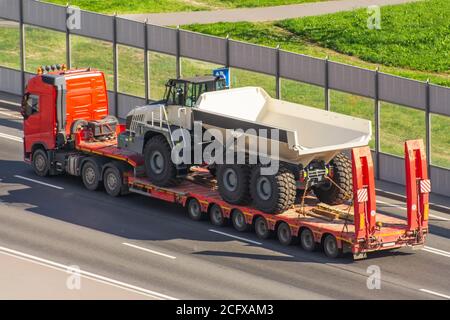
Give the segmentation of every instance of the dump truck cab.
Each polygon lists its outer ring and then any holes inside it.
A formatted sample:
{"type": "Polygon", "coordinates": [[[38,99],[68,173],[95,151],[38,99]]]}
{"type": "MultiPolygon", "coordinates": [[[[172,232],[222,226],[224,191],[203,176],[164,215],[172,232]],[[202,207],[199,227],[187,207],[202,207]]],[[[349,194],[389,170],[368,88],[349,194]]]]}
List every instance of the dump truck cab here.
{"type": "Polygon", "coordinates": [[[208,92],[222,90],[226,88],[225,79],[214,76],[197,76],[197,77],[174,79],[168,80],[166,84],[166,91],[164,97],[164,101],[166,105],[176,105],[186,107],[194,107],[201,94],[208,92]]]}

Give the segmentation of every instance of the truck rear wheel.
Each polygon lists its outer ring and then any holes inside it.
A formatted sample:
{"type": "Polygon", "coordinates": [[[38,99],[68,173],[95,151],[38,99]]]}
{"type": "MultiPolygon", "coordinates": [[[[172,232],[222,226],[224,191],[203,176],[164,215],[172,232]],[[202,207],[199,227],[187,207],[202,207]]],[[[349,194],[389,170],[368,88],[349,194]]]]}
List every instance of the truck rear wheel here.
{"type": "Polygon", "coordinates": [[[220,226],[221,227],[225,225],[226,223],[225,216],[224,218],[223,212],[220,206],[216,204],[214,204],[210,207],[209,211],[211,223],[216,226],[220,226]]]}
{"type": "Polygon", "coordinates": [[[105,189],[105,190],[110,196],[117,197],[121,195],[126,193],[127,187],[127,186],[123,181],[123,175],[121,171],[115,166],[111,166],[106,169],[103,176],[103,181],[105,189]]]}
{"type": "Polygon", "coordinates": [[[250,170],[248,166],[244,165],[225,165],[227,164],[218,166],[217,175],[218,189],[222,199],[229,203],[234,204],[247,204],[249,201],[249,182],[250,170]]]}
{"type": "Polygon", "coordinates": [[[288,246],[294,243],[296,238],[293,237],[290,227],[287,223],[283,222],[281,223],[280,223],[277,229],[277,233],[278,239],[281,244],[285,246],[288,246]]]}
{"type": "Polygon", "coordinates": [[[263,217],[258,217],[255,222],[254,227],[255,225],[255,232],[259,239],[267,239],[270,237],[271,233],[271,231],[268,226],[266,219],[263,217]]]}
{"type": "Polygon", "coordinates": [[[330,205],[336,205],[341,204],[350,199],[352,195],[352,167],[351,160],[343,154],[339,153],[334,159],[329,162],[332,167],[333,174],[332,179],[335,184],[328,182],[314,188],[314,192],[317,197],[320,201],[330,205]]]}
{"type": "Polygon", "coordinates": [[[303,228],[305,229],[301,230],[300,237],[300,244],[302,248],[306,251],[311,252],[315,251],[316,247],[316,243],[315,241],[313,232],[309,229],[307,228],[303,228]]]}
{"type": "Polygon", "coordinates": [[[327,234],[324,239],[323,241],[323,245],[324,251],[327,257],[332,258],[337,258],[341,255],[341,251],[338,246],[336,238],[332,235],[331,234],[327,234]]]}
{"type": "Polygon", "coordinates": [[[176,185],[179,181],[176,176],[177,172],[175,164],[171,161],[171,149],[169,144],[164,136],[159,135],[150,139],[146,144],[144,149],[145,167],[146,173],[150,181],[156,185],[164,187],[176,185]]]}
{"type": "Polygon", "coordinates": [[[235,209],[232,213],[232,222],[233,226],[236,230],[240,232],[244,232],[248,230],[249,229],[249,225],[246,222],[246,220],[244,215],[241,210],[235,209]]]}
{"type": "Polygon", "coordinates": [[[100,171],[98,165],[93,161],[86,161],[82,168],[82,172],[81,174],[83,183],[88,190],[93,191],[98,190],[98,189],[100,185],[100,171]]]}
{"type": "Polygon", "coordinates": [[[193,220],[198,221],[202,220],[203,216],[203,214],[201,210],[201,206],[198,200],[192,198],[192,199],[189,200],[187,206],[188,216],[193,220]]]}
{"type": "Polygon", "coordinates": [[[37,149],[33,154],[32,159],[32,165],[36,175],[43,177],[48,175],[49,173],[50,165],[47,153],[45,150],[41,149],[37,149]]]}
{"type": "Polygon", "coordinates": [[[294,204],[296,196],[296,184],[294,174],[284,167],[280,167],[279,171],[274,175],[261,175],[261,167],[255,167],[252,172],[250,182],[250,193],[256,208],[267,213],[277,213],[286,210],[294,204]]]}

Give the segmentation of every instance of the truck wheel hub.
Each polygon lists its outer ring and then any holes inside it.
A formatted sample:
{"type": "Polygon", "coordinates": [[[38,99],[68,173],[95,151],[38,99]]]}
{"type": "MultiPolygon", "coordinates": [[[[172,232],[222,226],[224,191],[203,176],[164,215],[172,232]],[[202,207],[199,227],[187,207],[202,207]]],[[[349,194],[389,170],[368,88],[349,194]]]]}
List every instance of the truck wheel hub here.
{"type": "Polygon", "coordinates": [[[244,225],[245,224],[245,220],[243,215],[241,214],[237,214],[235,218],[235,221],[236,225],[240,227],[244,225]]]}
{"type": "Polygon", "coordinates": [[[94,169],[90,168],[87,168],[85,174],[86,181],[90,184],[93,184],[95,181],[96,175],[94,169]]]}
{"type": "Polygon", "coordinates": [[[164,160],[163,155],[158,151],[156,151],[152,154],[150,164],[152,171],[153,171],[158,174],[162,173],[164,169],[164,160]]]}
{"type": "Polygon", "coordinates": [[[106,179],[108,187],[110,190],[114,190],[117,186],[118,181],[115,175],[111,173],[112,174],[108,174],[107,179],[106,179]]]}
{"type": "Polygon", "coordinates": [[[224,184],[226,188],[230,191],[234,191],[237,189],[238,181],[237,175],[235,171],[232,169],[230,168],[226,170],[224,174],[224,184]]]}
{"type": "Polygon", "coordinates": [[[257,181],[257,188],[258,196],[263,200],[268,200],[270,197],[272,193],[272,188],[269,179],[266,177],[259,177],[257,181]]]}
{"type": "Polygon", "coordinates": [[[46,162],[43,156],[41,155],[37,155],[35,161],[35,165],[38,170],[41,171],[45,169],[45,166],[46,162]]]}

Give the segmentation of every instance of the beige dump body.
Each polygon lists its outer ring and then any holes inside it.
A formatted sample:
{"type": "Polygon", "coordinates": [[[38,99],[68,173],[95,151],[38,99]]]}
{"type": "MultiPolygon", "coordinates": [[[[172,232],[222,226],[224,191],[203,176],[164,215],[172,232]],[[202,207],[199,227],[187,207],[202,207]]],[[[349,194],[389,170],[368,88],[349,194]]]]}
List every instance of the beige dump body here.
{"type": "Polygon", "coordinates": [[[194,110],[194,120],[201,118],[204,128],[235,129],[245,129],[255,127],[266,127],[280,129],[280,137],[285,137],[284,141],[280,141],[279,146],[280,160],[305,166],[313,160],[322,160],[327,163],[339,152],[346,149],[367,145],[371,137],[371,125],[370,121],[271,98],[263,89],[256,87],[245,87],[227,90],[205,93],[200,97],[194,110]]]}

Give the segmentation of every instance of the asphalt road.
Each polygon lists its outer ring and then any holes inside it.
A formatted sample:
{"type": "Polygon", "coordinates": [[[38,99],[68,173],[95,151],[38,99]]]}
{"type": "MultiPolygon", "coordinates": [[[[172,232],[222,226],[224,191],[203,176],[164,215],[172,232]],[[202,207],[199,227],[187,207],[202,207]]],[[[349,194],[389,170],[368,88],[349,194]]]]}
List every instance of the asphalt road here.
{"type": "MultiPolygon", "coordinates": [[[[217,229],[207,221],[199,222],[190,221],[182,208],[158,200],[136,195],[113,199],[102,192],[91,192],[85,189],[78,178],[64,176],[37,178],[30,167],[22,162],[21,121],[17,113],[0,107],[0,254],[27,258],[49,268],[53,266],[79,266],[84,276],[96,279],[158,299],[395,299],[450,299],[450,214],[432,210],[431,229],[425,250],[413,251],[406,249],[370,255],[367,260],[353,261],[350,256],[335,260],[328,259],[321,252],[309,253],[303,251],[297,246],[283,247],[275,240],[260,240],[252,233],[239,233],[230,227],[217,229]],[[367,288],[368,266],[377,265],[381,271],[381,288],[371,290],[367,288]],[[244,239],[234,239],[233,235],[244,239]]],[[[380,197],[379,210],[397,216],[405,216],[403,204],[388,198],[380,197]]],[[[13,277],[0,277],[0,287],[15,281],[13,277]]],[[[27,298],[30,289],[25,281],[22,285],[23,298],[27,298]]],[[[99,290],[98,298],[108,297],[99,290]]]]}

